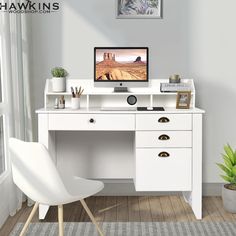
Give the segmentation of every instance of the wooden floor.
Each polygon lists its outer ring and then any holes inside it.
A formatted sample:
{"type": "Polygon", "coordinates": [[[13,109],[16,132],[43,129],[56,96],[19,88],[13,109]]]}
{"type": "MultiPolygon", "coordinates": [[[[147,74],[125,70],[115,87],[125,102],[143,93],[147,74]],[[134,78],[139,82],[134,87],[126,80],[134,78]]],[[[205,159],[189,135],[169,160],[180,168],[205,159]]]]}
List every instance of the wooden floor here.
{"type": "MultiPolygon", "coordinates": [[[[183,198],[179,196],[141,197],[101,197],[92,197],[85,199],[88,205],[98,222],[124,222],[131,221],[129,222],[150,221],[194,221],[196,220],[192,211],[188,204],[184,200],[183,198]]],[[[227,213],[223,208],[221,197],[203,197],[203,221],[236,221],[236,215],[227,213]]],[[[64,221],[71,222],[85,222],[90,221],[86,213],[79,202],[75,202],[75,203],[64,205],[64,221]]],[[[33,207],[27,207],[25,203],[21,210],[13,217],[9,217],[6,223],[5,223],[0,231],[0,236],[8,236],[16,223],[21,222],[25,222],[33,207]]],[[[57,207],[51,207],[46,217],[42,222],[57,222],[57,207]]],[[[35,215],[32,222],[38,222],[37,215],[35,215]]]]}

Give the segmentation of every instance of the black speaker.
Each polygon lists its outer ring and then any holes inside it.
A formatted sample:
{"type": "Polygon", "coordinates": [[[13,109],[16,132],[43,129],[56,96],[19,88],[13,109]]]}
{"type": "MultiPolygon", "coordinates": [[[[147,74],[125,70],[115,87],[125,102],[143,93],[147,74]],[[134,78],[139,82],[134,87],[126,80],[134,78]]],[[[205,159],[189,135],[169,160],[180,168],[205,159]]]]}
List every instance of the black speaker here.
{"type": "Polygon", "coordinates": [[[137,97],[133,95],[131,95],[127,97],[127,103],[130,105],[135,105],[137,101],[137,97]]]}

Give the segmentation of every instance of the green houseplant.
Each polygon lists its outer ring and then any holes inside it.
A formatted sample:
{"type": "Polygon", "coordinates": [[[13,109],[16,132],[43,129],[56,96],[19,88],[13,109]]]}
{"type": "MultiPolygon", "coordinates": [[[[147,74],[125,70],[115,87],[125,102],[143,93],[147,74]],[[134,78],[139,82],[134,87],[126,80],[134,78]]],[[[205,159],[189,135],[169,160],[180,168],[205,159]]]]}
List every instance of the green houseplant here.
{"type": "Polygon", "coordinates": [[[52,82],[52,88],[53,92],[64,92],[66,89],[66,77],[68,74],[68,73],[64,68],[60,67],[56,67],[51,70],[52,77],[53,75],[52,82]]]}
{"type": "Polygon", "coordinates": [[[222,155],[224,162],[223,164],[219,163],[216,163],[219,167],[224,173],[225,174],[220,176],[224,179],[223,180],[227,182],[222,188],[222,196],[224,208],[228,211],[232,213],[236,213],[236,150],[233,150],[229,144],[228,144],[224,146],[224,152],[222,155]]]}

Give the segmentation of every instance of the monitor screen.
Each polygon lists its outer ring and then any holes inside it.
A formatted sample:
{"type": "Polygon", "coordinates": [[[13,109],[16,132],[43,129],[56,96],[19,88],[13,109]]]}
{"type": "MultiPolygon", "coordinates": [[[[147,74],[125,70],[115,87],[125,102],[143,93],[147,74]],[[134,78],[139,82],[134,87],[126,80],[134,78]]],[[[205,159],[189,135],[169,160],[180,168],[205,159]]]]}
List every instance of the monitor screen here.
{"type": "Polygon", "coordinates": [[[95,65],[94,74],[94,82],[116,82],[120,81],[133,82],[148,82],[148,47],[135,47],[137,48],[132,47],[112,48],[106,48],[98,47],[94,49],[94,67],[95,65]]]}

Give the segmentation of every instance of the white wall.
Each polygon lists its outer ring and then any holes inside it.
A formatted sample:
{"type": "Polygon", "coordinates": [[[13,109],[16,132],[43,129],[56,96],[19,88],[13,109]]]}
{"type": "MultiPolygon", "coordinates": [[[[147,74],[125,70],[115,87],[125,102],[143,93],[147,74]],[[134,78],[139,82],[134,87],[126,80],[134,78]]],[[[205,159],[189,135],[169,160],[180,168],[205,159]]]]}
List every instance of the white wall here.
{"type": "MultiPolygon", "coordinates": [[[[33,76],[34,108],[43,107],[43,91],[45,79],[50,77],[50,70],[53,66],[60,65],[66,68],[70,73],[71,78],[84,78],[93,79],[93,46],[148,46],[150,50],[150,78],[168,78],[169,74],[178,73],[186,77],[193,77],[197,86],[197,104],[206,110],[206,115],[204,121],[204,159],[203,163],[204,173],[204,182],[219,182],[218,171],[215,164],[219,159],[223,144],[227,142],[236,145],[236,133],[234,129],[234,107],[236,82],[234,83],[235,72],[234,67],[236,51],[236,36],[233,23],[236,22],[234,11],[236,4],[236,0],[229,0],[223,3],[219,0],[163,0],[163,19],[139,20],[141,19],[123,20],[115,18],[115,0],[101,0],[97,1],[91,0],[82,1],[74,0],[61,1],[61,9],[59,13],[47,15],[32,15],[32,50],[33,76]]],[[[36,121],[34,129],[37,130],[36,121]]]]}
{"type": "Polygon", "coordinates": [[[205,182],[221,182],[219,175],[219,171],[215,163],[221,160],[220,154],[223,150],[223,145],[228,142],[234,147],[236,147],[236,133],[235,124],[236,108],[235,110],[236,94],[236,32],[235,28],[236,16],[235,12],[236,6],[236,0],[228,0],[223,2],[219,0],[191,0],[189,7],[189,53],[189,75],[195,79],[197,94],[197,104],[206,110],[206,114],[204,120],[204,155],[203,170],[205,182]]]}
{"type": "Polygon", "coordinates": [[[50,70],[53,66],[61,65],[68,69],[71,78],[82,78],[93,79],[93,48],[96,46],[146,46],[150,47],[150,74],[151,78],[164,78],[174,73],[178,73],[186,75],[187,67],[187,52],[186,48],[187,40],[187,25],[186,16],[187,12],[186,3],[189,0],[182,0],[180,5],[178,0],[164,0],[164,19],[138,20],[126,20],[116,19],[115,4],[116,0],[101,0],[97,1],[91,0],[82,1],[74,0],[68,0],[66,1],[61,1],[61,9],[59,13],[47,15],[32,15],[32,21],[33,63],[33,74],[35,97],[34,103],[37,108],[43,106],[43,89],[46,78],[51,77],[50,70]]]}

